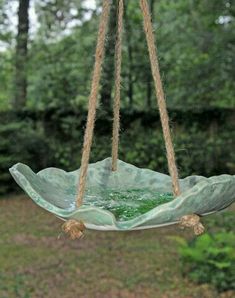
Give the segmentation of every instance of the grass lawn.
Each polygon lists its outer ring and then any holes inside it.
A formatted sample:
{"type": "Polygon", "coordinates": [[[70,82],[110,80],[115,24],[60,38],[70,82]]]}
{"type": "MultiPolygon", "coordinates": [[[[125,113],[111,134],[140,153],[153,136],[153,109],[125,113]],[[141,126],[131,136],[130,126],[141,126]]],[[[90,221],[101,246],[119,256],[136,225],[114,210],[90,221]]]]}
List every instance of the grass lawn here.
{"type": "MultiPolygon", "coordinates": [[[[103,232],[87,230],[83,239],[72,241],[68,239],[63,235],[58,239],[62,221],[38,207],[29,199],[24,196],[0,199],[0,298],[22,297],[65,298],[86,297],[90,298],[135,297],[143,298],[148,297],[158,298],[205,297],[211,298],[222,297],[235,297],[235,292],[230,292],[219,294],[209,285],[195,285],[180,273],[180,263],[175,242],[171,237],[175,235],[190,238],[194,237],[191,232],[181,230],[175,226],[165,228],[131,232],[103,232]]],[[[222,229],[223,221],[223,212],[206,218],[202,221],[210,226],[216,225],[218,230],[222,229]]],[[[231,226],[235,226],[234,216],[231,226]]]]}

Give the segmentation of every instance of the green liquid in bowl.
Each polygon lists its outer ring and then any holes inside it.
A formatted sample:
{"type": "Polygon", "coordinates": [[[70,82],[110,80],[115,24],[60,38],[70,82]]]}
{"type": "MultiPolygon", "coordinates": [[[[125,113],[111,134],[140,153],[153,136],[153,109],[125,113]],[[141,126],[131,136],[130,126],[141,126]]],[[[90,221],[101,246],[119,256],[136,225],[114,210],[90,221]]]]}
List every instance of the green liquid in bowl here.
{"type": "Polygon", "coordinates": [[[83,205],[88,206],[93,206],[101,208],[112,212],[118,221],[126,221],[137,217],[141,215],[162,204],[172,201],[174,197],[172,193],[161,193],[151,190],[136,189],[130,190],[114,190],[107,189],[100,191],[96,194],[92,193],[88,190],[85,196],[83,205]]]}

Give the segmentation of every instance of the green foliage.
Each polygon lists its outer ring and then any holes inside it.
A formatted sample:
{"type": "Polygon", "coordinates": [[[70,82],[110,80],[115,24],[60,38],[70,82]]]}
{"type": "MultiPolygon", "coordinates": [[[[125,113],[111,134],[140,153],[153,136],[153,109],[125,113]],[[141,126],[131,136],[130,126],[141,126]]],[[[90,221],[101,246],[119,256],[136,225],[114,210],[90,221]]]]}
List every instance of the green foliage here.
{"type": "Polygon", "coordinates": [[[1,43],[5,45],[7,45],[11,42],[13,37],[13,33],[11,29],[11,21],[8,14],[5,11],[10,9],[11,2],[10,4],[9,1],[5,0],[0,0],[0,45],[1,47],[1,43]]]}
{"type": "Polygon", "coordinates": [[[13,189],[13,182],[8,171],[9,167],[18,162],[26,163],[30,163],[30,164],[34,170],[37,170],[44,167],[48,164],[48,158],[50,155],[50,151],[48,147],[48,142],[45,138],[40,127],[36,127],[36,124],[31,121],[21,121],[17,122],[12,122],[8,124],[0,125],[0,140],[1,138],[0,149],[0,194],[6,193],[13,189]]]}
{"type": "MultiPolygon", "coordinates": [[[[1,113],[2,121],[0,125],[0,192],[5,193],[17,187],[8,173],[8,168],[18,161],[28,164],[35,171],[51,166],[59,167],[69,171],[74,170],[80,166],[86,112],[81,110],[72,112],[65,108],[48,111],[40,110],[37,114],[30,110],[20,113],[1,113]]],[[[184,113],[178,111],[175,121],[179,123],[174,133],[174,140],[178,164],[181,178],[193,174],[210,176],[225,173],[233,173],[235,165],[235,160],[231,150],[234,146],[235,130],[228,131],[229,126],[231,130],[231,123],[224,119],[222,124],[213,131],[215,124],[205,123],[204,115],[193,120],[194,124],[190,127],[188,123],[194,117],[192,112],[184,113]],[[177,121],[184,116],[184,124],[177,121]]],[[[120,136],[119,158],[140,167],[149,168],[164,173],[168,172],[163,138],[157,114],[130,112],[122,111],[122,126],[120,136]]],[[[101,160],[111,155],[111,138],[112,116],[98,112],[90,162],[101,160]]]]}
{"type": "Polygon", "coordinates": [[[158,27],[159,53],[162,59],[161,64],[165,79],[169,105],[176,105],[180,107],[185,105],[190,106],[200,105],[205,107],[209,106],[230,107],[235,107],[233,82],[234,78],[234,73],[232,70],[232,63],[233,57],[235,35],[234,34],[234,3],[221,0],[205,1],[178,1],[171,0],[167,1],[160,1],[156,18],[158,27]]]}
{"type": "MultiPolygon", "coordinates": [[[[235,36],[234,23],[234,2],[221,0],[197,1],[151,0],[153,8],[153,19],[158,48],[160,66],[169,106],[183,108],[187,105],[191,107],[199,106],[204,107],[213,106],[234,108],[235,104],[234,73],[233,68],[235,36]]],[[[72,103],[77,106],[86,104],[89,93],[92,69],[101,1],[97,1],[97,8],[86,9],[83,1],[49,1],[36,1],[36,12],[39,22],[39,28],[30,39],[27,64],[28,78],[28,92],[27,107],[61,106],[72,103]]],[[[123,38],[122,88],[122,103],[123,107],[142,109],[150,109],[155,105],[154,92],[146,42],[142,26],[142,15],[137,1],[127,1],[125,9],[125,28],[123,38]]],[[[0,75],[4,87],[0,89],[0,100],[8,101],[8,106],[14,90],[9,82],[13,82],[13,72],[9,69],[8,56],[12,50],[8,49],[0,59],[4,59],[3,64],[3,71],[0,75]]],[[[3,33],[0,40],[4,41],[9,29],[6,12],[10,10],[7,6],[5,0],[1,0],[0,5],[3,9],[0,15],[0,28],[3,33]]],[[[104,64],[103,87],[113,85],[112,75],[104,64]]],[[[9,35],[7,43],[14,44],[13,36],[9,35]]],[[[105,61],[112,66],[115,61],[105,61]]],[[[10,69],[14,63],[13,58],[10,62],[10,69]]],[[[114,37],[107,35],[107,41],[114,37]]],[[[0,109],[5,106],[0,101],[0,109]]],[[[109,47],[105,53],[111,52],[109,47]]]]}
{"type": "Polygon", "coordinates": [[[235,289],[235,249],[234,251],[235,243],[235,234],[231,232],[222,232],[215,234],[205,234],[197,238],[190,243],[187,243],[185,239],[179,238],[178,241],[180,247],[179,250],[182,262],[182,270],[185,275],[192,280],[198,283],[209,283],[216,287],[218,291],[233,290],[235,289]]]}
{"type": "Polygon", "coordinates": [[[10,106],[10,99],[12,87],[12,81],[11,83],[13,71],[12,62],[12,55],[10,51],[8,52],[0,52],[0,67],[1,65],[0,78],[1,83],[0,86],[0,110],[8,110],[10,106]]]}
{"type": "Polygon", "coordinates": [[[228,208],[217,213],[215,217],[215,215],[207,216],[204,220],[205,226],[206,226],[209,233],[228,232],[234,231],[235,222],[234,213],[233,211],[229,211],[228,208]]]}

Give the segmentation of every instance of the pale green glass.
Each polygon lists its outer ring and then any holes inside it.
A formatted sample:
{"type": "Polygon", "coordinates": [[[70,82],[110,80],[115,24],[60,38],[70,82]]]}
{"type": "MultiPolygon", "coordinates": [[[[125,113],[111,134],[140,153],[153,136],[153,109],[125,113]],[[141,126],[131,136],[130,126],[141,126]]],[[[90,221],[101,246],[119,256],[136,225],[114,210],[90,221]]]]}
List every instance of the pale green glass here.
{"type": "Polygon", "coordinates": [[[171,178],[167,175],[156,172],[146,169],[141,169],[119,160],[118,163],[118,169],[115,173],[111,171],[111,158],[89,165],[84,203],[80,208],[75,208],[75,202],[77,190],[77,183],[79,176],[79,170],[68,172],[55,168],[48,168],[43,170],[36,174],[26,165],[19,163],[13,166],[10,171],[15,180],[38,205],[59,217],[63,219],[73,219],[82,220],[88,228],[102,230],[127,230],[142,229],[167,225],[177,223],[183,215],[192,214],[206,215],[223,209],[227,207],[235,201],[235,176],[229,175],[223,175],[207,178],[200,176],[190,176],[180,180],[181,191],[181,195],[172,200],[172,194],[171,178]],[[124,210],[129,210],[130,214],[125,215],[124,210]],[[125,208],[120,211],[123,206],[125,208]]]}

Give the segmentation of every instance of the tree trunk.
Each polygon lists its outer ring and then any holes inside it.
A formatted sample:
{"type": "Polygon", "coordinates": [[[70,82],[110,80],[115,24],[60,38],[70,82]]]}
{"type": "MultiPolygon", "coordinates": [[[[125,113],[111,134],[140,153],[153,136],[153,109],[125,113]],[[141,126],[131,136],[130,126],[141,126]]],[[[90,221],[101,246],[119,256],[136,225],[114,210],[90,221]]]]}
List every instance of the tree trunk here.
{"type": "Polygon", "coordinates": [[[105,57],[103,65],[103,71],[100,96],[101,94],[100,100],[102,107],[103,110],[109,111],[111,110],[112,96],[112,91],[114,75],[114,64],[115,42],[116,31],[117,9],[117,1],[113,1],[113,3],[111,7],[109,25],[108,31],[108,35],[105,52],[105,57]]]}
{"type": "Polygon", "coordinates": [[[27,50],[28,41],[29,23],[29,4],[30,0],[19,0],[18,19],[18,31],[16,43],[15,64],[15,78],[14,95],[13,104],[14,108],[19,109],[23,108],[26,104],[27,92],[27,50]]]}

